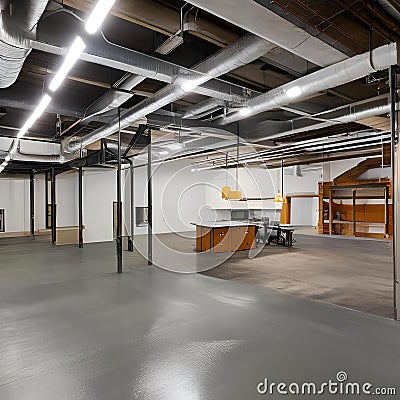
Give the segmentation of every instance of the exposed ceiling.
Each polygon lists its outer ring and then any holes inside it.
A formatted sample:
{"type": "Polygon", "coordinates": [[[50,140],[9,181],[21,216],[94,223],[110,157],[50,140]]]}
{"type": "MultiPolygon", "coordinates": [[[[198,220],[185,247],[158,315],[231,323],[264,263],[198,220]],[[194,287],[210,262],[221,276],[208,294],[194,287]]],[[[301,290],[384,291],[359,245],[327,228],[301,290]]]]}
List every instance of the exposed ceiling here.
{"type": "MultiPolygon", "coordinates": [[[[270,140],[268,127],[300,118],[315,119],[315,114],[389,93],[387,70],[376,72],[340,86],[329,88],[291,105],[264,112],[227,126],[216,126],[218,119],[245,106],[247,100],[339,61],[355,56],[400,39],[400,21],[396,19],[396,9],[400,14],[400,2],[390,0],[385,8],[378,0],[290,0],[249,0],[233,1],[195,0],[186,2],[178,0],[117,0],[102,28],[103,36],[112,44],[136,51],[136,56],[151,56],[160,61],[160,66],[185,67],[191,74],[196,65],[250,32],[270,41],[271,45],[267,53],[251,62],[230,71],[165,105],[148,115],[147,124],[155,131],[160,139],[169,134],[168,141],[178,137],[182,143],[192,143],[183,154],[187,155],[197,147],[208,150],[204,139],[208,137],[210,152],[215,146],[215,138],[219,137],[221,148],[229,147],[231,139],[228,131],[250,141],[259,138],[257,150],[326,137],[354,138],[358,133],[361,141],[366,133],[386,132],[388,119],[385,114],[348,123],[341,123],[317,129],[310,128],[295,134],[288,132],[277,140],[270,140]],[[175,49],[166,55],[156,51],[168,38],[181,36],[175,49]],[[204,104],[203,111],[188,119],[183,116],[200,104],[204,104]],[[229,102],[209,95],[216,92],[216,88],[232,98],[229,102]],[[249,20],[250,13],[257,13],[257,19],[249,20]],[[214,127],[224,131],[217,134],[214,127]]],[[[101,127],[116,117],[117,109],[110,106],[107,112],[85,119],[91,109],[110,96],[127,95],[119,105],[122,111],[136,106],[170,84],[167,79],[156,77],[145,77],[132,87],[123,90],[119,83],[132,76],[122,69],[81,60],[75,66],[47,111],[26,135],[27,139],[60,143],[63,138],[80,137],[101,127]]],[[[14,139],[62,61],[61,55],[34,49],[28,55],[15,83],[0,90],[0,136],[14,139]]],[[[81,30],[79,17],[84,20],[96,1],[76,0],[65,0],[60,2],[50,1],[36,28],[36,43],[52,41],[52,45],[67,46],[81,30]]],[[[6,170],[26,171],[32,168],[48,168],[53,163],[11,161],[6,170]]],[[[125,129],[124,146],[128,145],[139,125],[147,122],[140,121],[125,129]]],[[[100,37],[91,44],[91,49],[103,51],[100,37]]],[[[376,143],[365,146],[366,153],[376,154],[376,143]]],[[[123,58],[133,66],[135,58],[123,58]]],[[[0,159],[8,149],[0,147],[0,159]]],[[[127,156],[137,154],[134,147],[127,156]]],[[[16,3],[13,7],[24,7],[16,3]]]]}

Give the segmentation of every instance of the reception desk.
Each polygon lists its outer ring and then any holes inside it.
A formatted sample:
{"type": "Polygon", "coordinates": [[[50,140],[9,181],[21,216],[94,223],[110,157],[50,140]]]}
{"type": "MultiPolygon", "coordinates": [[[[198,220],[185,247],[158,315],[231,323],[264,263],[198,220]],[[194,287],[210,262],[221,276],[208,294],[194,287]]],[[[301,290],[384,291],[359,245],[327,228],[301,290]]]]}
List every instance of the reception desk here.
{"type": "Polygon", "coordinates": [[[248,222],[230,221],[218,221],[214,222],[208,222],[196,223],[196,250],[200,252],[208,251],[215,252],[231,252],[245,250],[249,250],[255,247],[256,225],[248,222]]]}

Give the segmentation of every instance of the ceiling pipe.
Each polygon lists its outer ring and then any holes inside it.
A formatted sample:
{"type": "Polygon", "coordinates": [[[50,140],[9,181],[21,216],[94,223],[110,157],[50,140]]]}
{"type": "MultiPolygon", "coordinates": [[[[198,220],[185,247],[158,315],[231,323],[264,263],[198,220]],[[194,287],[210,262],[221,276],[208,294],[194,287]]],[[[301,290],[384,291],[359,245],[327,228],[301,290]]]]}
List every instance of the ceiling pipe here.
{"type": "Polygon", "coordinates": [[[49,0],[21,0],[16,7],[11,7],[8,1],[0,0],[0,88],[6,88],[12,85],[18,77],[26,58],[31,51],[29,39],[36,36],[36,26],[44,11],[49,0]]]}
{"type": "Polygon", "coordinates": [[[377,3],[390,15],[398,22],[400,22],[400,12],[387,0],[376,0],[377,3]]]}
{"type": "Polygon", "coordinates": [[[187,108],[182,118],[185,119],[197,119],[202,117],[200,116],[206,115],[225,106],[226,103],[222,100],[218,99],[208,99],[206,100],[194,105],[187,108]]]}
{"type": "Polygon", "coordinates": [[[398,43],[390,43],[392,44],[382,46],[364,54],[358,55],[305,76],[297,79],[249,100],[247,104],[247,114],[236,112],[220,119],[217,123],[224,124],[229,124],[260,113],[291,104],[316,95],[320,92],[355,80],[374,72],[389,68],[390,66],[399,64],[398,43]]]}
{"type": "MultiPolygon", "coordinates": [[[[201,78],[201,71],[183,67],[115,44],[107,40],[104,35],[100,34],[88,39],[86,50],[80,55],[80,60],[108,67],[166,83],[171,85],[180,75],[189,78],[201,78]]],[[[38,40],[31,40],[30,45],[32,49],[62,56],[66,53],[68,45],[66,31],[77,32],[82,31],[82,19],[64,8],[53,13],[42,20],[38,30],[38,40]]],[[[214,97],[229,101],[242,101],[244,87],[226,82],[216,81],[203,81],[208,83],[193,88],[193,92],[207,96],[214,97]]],[[[277,46],[260,38],[267,48],[265,54],[277,46]]]]}
{"type": "Polygon", "coordinates": [[[115,84],[114,87],[94,102],[85,112],[85,118],[82,119],[81,124],[85,124],[90,122],[95,119],[96,116],[103,114],[116,109],[124,103],[134,96],[134,93],[128,93],[133,89],[139,84],[146,79],[145,77],[136,75],[131,75],[123,78],[126,78],[120,83],[115,84]]]}
{"type": "Polygon", "coordinates": [[[255,143],[266,140],[273,140],[287,136],[297,134],[306,131],[314,130],[323,128],[337,124],[349,123],[376,116],[388,113],[390,109],[387,95],[382,95],[367,100],[350,104],[305,117],[277,123],[272,122],[260,123],[259,130],[268,131],[268,135],[264,135],[260,137],[250,139],[251,143],[255,143]]]}
{"type": "MultiPolygon", "coordinates": [[[[359,141],[366,144],[372,141],[378,141],[389,135],[385,132],[377,133],[379,134],[364,132],[359,132],[356,137],[350,137],[346,136],[342,138],[336,136],[332,138],[328,137],[324,137],[315,139],[304,140],[299,142],[280,145],[268,150],[260,151],[253,151],[249,153],[242,154],[239,158],[240,161],[245,162],[252,158],[261,160],[264,157],[282,157],[282,155],[299,154],[303,154],[318,149],[331,148],[338,145],[343,146],[349,145],[355,142],[359,141]]],[[[225,162],[225,156],[207,160],[199,164],[206,164],[210,162],[224,164],[225,162]]]]}
{"type": "Polygon", "coordinates": [[[197,75],[192,75],[186,76],[181,74],[176,79],[173,84],[162,89],[151,97],[144,100],[137,105],[124,112],[120,122],[116,119],[103,127],[96,130],[80,138],[71,138],[63,142],[63,152],[72,153],[87,145],[118,131],[119,127],[123,129],[129,126],[136,121],[155,111],[169,104],[186,96],[191,87],[201,84],[257,59],[268,52],[271,47],[270,43],[251,34],[246,34],[237,41],[230,45],[222,49],[212,56],[197,65],[194,70],[197,75]],[[185,84],[189,84],[189,90],[184,90],[185,84]]]}

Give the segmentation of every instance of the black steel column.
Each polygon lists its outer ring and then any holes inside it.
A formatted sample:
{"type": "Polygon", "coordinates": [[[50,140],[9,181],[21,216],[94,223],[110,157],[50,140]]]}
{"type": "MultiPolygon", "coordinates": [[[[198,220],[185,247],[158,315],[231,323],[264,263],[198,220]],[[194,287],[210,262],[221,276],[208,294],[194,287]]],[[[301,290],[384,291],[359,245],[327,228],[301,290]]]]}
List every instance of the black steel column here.
{"type": "Polygon", "coordinates": [[[54,166],[51,170],[51,221],[52,237],[52,241],[53,245],[55,245],[57,240],[56,233],[56,182],[55,171],[54,166]]]}
{"type": "Polygon", "coordinates": [[[393,293],[394,315],[394,320],[398,319],[398,279],[398,262],[397,258],[399,249],[398,244],[398,239],[397,237],[399,220],[397,215],[398,211],[397,203],[398,187],[398,148],[398,117],[396,107],[398,101],[397,90],[397,72],[398,66],[396,65],[390,67],[389,72],[390,78],[390,114],[391,136],[391,161],[392,183],[392,244],[393,266],[393,293]]]}
{"type": "Polygon", "coordinates": [[[151,135],[151,131],[149,128],[148,133],[148,154],[147,173],[148,185],[147,189],[148,193],[148,229],[147,233],[148,237],[148,265],[152,265],[153,255],[152,231],[152,224],[153,220],[152,215],[152,157],[151,150],[152,152],[151,135]]]}
{"type": "Polygon", "coordinates": [[[30,230],[31,238],[34,239],[35,217],[35,211],[34,192],[34,174],[33,170],[31,170],[30,175],[30,230]]]}
{"type": "Polygon", "coordinates": [[[45,175],[45,227],[46,229],[49,228],[48,219],[48,201],[49,197],[48,192],[48,182],[49,180],[48,173],[46,170],[45,175]]]}
{"type": "Polygon", "coordinates": [[[79,167],[78,186],[78,205],[79,211],[78,209],[79,214],[78,216],[79,222],[78,220],[79,226],[79,248],[83,248],[83,192],[83,172],[82,167],[79,167]]]}
{"type": "Polygon", "coordinates": [[[128,241],[128,251],[133,252],[134,248],[133,239],[134,241],[134,172],[133,163],[130,159],[129,161],[130,165],[130,235],[128,241]]]}
{"type": "Polygon", "coordinates": [[[118,151],[117,156],[118,160],[117,177],[117,230],[116,228],[117,235],[116,240],[117,262],[117,272],[122,274],[122,251],[123,253],[122,244],[122,205],[121,201],[122,197],[121,192],[121,138],[120,115],[120,110],[118,107],[118,118],[119,122],[118,137],[118,151]]]}

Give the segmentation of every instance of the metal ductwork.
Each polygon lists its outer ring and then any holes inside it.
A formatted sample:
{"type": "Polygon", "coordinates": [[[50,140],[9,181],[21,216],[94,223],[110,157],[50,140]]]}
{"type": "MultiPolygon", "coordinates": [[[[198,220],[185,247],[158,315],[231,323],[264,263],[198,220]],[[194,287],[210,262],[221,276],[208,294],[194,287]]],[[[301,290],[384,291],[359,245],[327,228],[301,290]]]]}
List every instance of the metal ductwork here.
{"type": "Polygon", "coordinates": [[[30,154],[22,153],[20,149],[20,140],[14,139],[11,144],[10,149],[6,152],[11,155],[11,159],[14,161],[30,162],[47,163],[64,163],[70,160],[70,158],[67,158],[59,154],[45,155],[34,154],[30,154]]]}
{"type": "Polygon", "coordinates": [[[72,138],[63,143],[63,151],[70,153],[74,152],[87,145],[118,131],[119,126],[123,129],[140,119],[166,105],[184,97],[187,93],[182,86],[185,82],[192,83],[198,85],[218,76],[226,73],[238,67],[249,63],[257,59],[267,53],[271,47],[270,43],[251,34],[246,34],[236,42],[220,50],[214,55],[197,65],[194,69],[196,75],[179,75],[173,84],[166,87],[157,92],[154,96],[150,97],[123,113],[120,123],[117,118],[109,124],[88,134],[81,138],[72,138]]]}
{"type": "MultiPolygon", "coordinates": [[[[101,34],[87,39],[87,46],[80,59],[84,61],[112,68],[169,84],[173,84],[177,78],[182,77],[188,79],[201,78],[201,71],[182,67],[172,63],[111,43],[101,34]]],[[[38,41],[33,40],[29,43],[32,49],[62,56],[66,53],[69,45],[67,32],[80,32],[82,28],[82,20],[72,13],[63,9],[47,17],[40,25],[38,31],[38,41]],[[62,32],[59,27],[63,27],[62,32]]],[[[193,88],[193,92],[207,96],[219,98],[228,101],[240,101],[244,99],[242,87],[238,85],[205,79],[206,84],[193,88]]],[[[259,38],[266,50],[265,54],[277,46],[259,38]]]]}
{"type": "Polygon", "coordinates": [[[338,124],[354,122],[367,118],[385,114],[390,112],[390,106],[387,95],[382,95],[367,100],[354,103],[339,107],[302,118],[297,118],[292,120],[276,122],[277,121],[267,121],[259,123],[256,132],[268,132],[268,135],[264,135],[260,137],[248,138],[254,143],[266,140],[272,140],[290,135],[292,135],[307,131],[319,129],[338,124]]]}
{"type": "Polygon", "coordinates": [[[101,114],[107,113],[108,111],[115,110],[132,97],[135,95],[132,93],[127,93],[130,91],[144,80],[147,79],[142,76],[132,75],[124,77],[123,82],[117,82],[114,87],[101,97],[87,109],[85,113],[85,117],[80,123],[88,123],[96,118],[95,117],[101,114]]]}
{"type": "Polygon", "coordinates": [[[68,161],[70,161],[61,155],[47,155],[23,154],[18,151],[13,154],[12,159],[14,161],[34,162],[43,163],[64,163],[68,161]]]}
{"type": "Polygon", "coordinates": [[[14,8],[14,4],[5,0],[0,0],[0,88],[6,88],[10,86],[15,82],[30,51],[30,41],[36,32],[36,26],[47,5],[48,0],[20,0],[18,6],[14,8]]]}
{"type": "MultiPolygon", "coordinates": [[[[390,66],[399,64],[398,46],[396,42],[391,44],[382,46],[372,51],[356,56],[295,80],[249,100],[247,104],[249,115],[254,115],[297,102],[311,96],[315,96],[320,92],[355,80],[374,72],[389,68],[390,66]]],[[[237,112],[220,119],[218,123],[225,124],[231,123],[246,118],[241,113],[237,112]]]]}
{"type": "Polygon", "coordinates": [[[215,111],[220,109],[225,106],[226,103],[222,100],[218,99],[208,99],[204,101],[187,108],[183,116],[184,119],[198,119],[215,111]]]}

